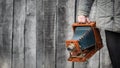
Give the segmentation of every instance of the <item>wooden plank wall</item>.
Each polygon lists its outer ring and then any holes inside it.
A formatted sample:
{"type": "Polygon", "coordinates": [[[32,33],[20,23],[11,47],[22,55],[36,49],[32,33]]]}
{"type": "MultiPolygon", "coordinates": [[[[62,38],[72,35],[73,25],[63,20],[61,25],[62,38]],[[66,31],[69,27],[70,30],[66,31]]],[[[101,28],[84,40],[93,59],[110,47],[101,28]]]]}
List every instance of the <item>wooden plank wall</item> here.
{"type": "Polygon", "coordinates": [[[65,47],[65,40],[73,38],[72,37],[73,33],[71,25],[76,21],[77,13],[79,10],[76,9],[79,8],[77,5],[78,4],[80,0],[0,0],[0,68],[111,68],[112,66],[109,57],[108,51],[106,46],[99,52],[96,53],[91,59],[84,63],[76,63],[68,62],[67,59],[69,55],[68,56],[68,52],[65,47]]]}

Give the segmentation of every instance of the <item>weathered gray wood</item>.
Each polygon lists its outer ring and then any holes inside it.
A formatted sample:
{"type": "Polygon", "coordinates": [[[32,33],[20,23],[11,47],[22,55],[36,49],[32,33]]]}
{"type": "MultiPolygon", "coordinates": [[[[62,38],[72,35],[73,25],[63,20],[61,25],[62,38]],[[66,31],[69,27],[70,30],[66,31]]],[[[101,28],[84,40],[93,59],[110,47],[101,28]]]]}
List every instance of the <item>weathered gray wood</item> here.
{"type": "Polygon", "coordinates": [[[45,62],[44,63],[45,57],[45,33],[44,29],[45,31],[44,26],[44,9],[43,11],[44,7],[43,0],[37,0],[36,3],[36,17],[37,21],[36,26],[36,41],[37,39],[36,44],[37,42],[36,47],[36,57],[37,61],[36,59],[37,64],[37,68],[44,68],[45,62]]]}
{"type": "Polygon", "coordinates": [[[45,57],[44,64],[45,62],[44,67],[47,68],[55,68],[55,28],[56,24],[55,26],[56,20],[56,5],[57,1],[56,3],[57,0],[43,0],[44,8],[44,27],[45,31],[44,29],[45,34],[44,32],[45,36],[45,40],[44,38],[45,46],[45,57]]]}
{"type": "Polygon", "coordinates": [[[13,15],[13,0],[0,0],[0,68],[11,68],[11,56],[12,42],[12,29],[13,15]]]}
{"type": "Polygon", "coordinates": [[[57,42],[56,40],[57,44],[56,42],[57,46],[56,44],[56,51],[57,49],[56,54],[56,68],[72,68],[72,62],[67,61],[69,55],[67,54],[69,54],[67,50],[66,52],[65,41],[66,40],[67,40],[71,38],[72,36],[72,26],[71,26],[74,21],[74,7],[75,5],[74,0],[58,0],[58,5],[57,9],[58,7],[57,14],[57,25],[56,30],[57,28],[56,33],[57,31],[56,35],[57,33],[56,38],[57,42]]]}
{"type": "Polygon", "coordinates": [[[36,68],[36,0],[27,0],[26,3],[26,21],[24,25],[25,27],[25,32],[24,30],[25,34],[24,38],[25,42],[24,41],[25,44],[25,60],[24,58],[25,62],[25,68],[36,68]]]}
{"type": "Polygon", "coordinates": [[[13,32],[13,58],[12,62],[13,60],[12,64],[12,68],[24,68],[24,31],[25,17],[25,7],[26,3],[25,5],[25,0],[14,0],[14,17],[13,32]]]}

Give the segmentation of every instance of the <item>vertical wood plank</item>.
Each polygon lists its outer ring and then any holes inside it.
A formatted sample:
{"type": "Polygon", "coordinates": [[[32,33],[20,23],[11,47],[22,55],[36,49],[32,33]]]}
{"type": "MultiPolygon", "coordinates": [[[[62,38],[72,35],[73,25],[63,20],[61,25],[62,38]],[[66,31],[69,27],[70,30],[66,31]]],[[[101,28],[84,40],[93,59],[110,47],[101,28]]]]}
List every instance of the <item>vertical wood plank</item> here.
{"type": "Polygon", "coordinates": [[[11,68],[11,56],[12,42],[12,29],[13,15],[13,0],[0,0],[0,68],[11,68]]]}
{"type": "Polygon", "coordinates": [[[36,68],[36,0],[27,0],[26,3],[26,15],[25,30],[25,43],[24,41],[25,45],[25,68],[36,68]]]}
{"type": "Polygon", "coordinates": [[[44,44],[45,40],[45,33],[44,29],[45,31],[44,26],[44,9],[43,11],[44,7],[43,0],[37,0],[36,3],[36,17],[37,21],[36,26],[36,34],[37,32],[36,37],[36,44],[37,42],[36,47],[36,56],[37,68],[44,68],[44,67],[45,61],[44,63],[45,57],[45,42],[44,44]]]}
{"type": "Polygon", "coordinates": [[[55,68],[55,46],[56,48],[55,43],[55,38],[54,40],[55,36],[55,30],[56,16],[56,0],[45,0],[43,1],[44,5],[44,27],[45,31],[44,29],[45,33],[45,58],[44,63],[45,61],[44,67],[47,68],[55,68]]]}
{"type": "Polygon", "coordinates": [[[57,30],[57,31],[56,35],[57,33],[56,39],[57,40],[56,43],[57,41],[56,45],[57,43],[56,50],[57,50],[56,53],[56,64],[57,62],[56,67],[57,68],[72,68],[72,62],[67,61],[69,55],[67,54],[69,54],[67,50],[66,49],[65,44],[65,40],[71,39],[73,34],[72,31],[72,24],[74,21],[74,9],[75,3],[74,2],[76,1],[72,0],[58,0],[58,5],[57,10],[58,8],[57,13],[57,28],[56,26],[57,30]]]}
{"type": "Polygon", "coordinates": [[[25,0],[14,0],[14,20],[13,29],[14,27],[13,31],[14,29],[13,34],[13,59],[12,62],[13,60],[12,67],[13,68],[24,68],[24,30],[25,16],[25,0]]]}

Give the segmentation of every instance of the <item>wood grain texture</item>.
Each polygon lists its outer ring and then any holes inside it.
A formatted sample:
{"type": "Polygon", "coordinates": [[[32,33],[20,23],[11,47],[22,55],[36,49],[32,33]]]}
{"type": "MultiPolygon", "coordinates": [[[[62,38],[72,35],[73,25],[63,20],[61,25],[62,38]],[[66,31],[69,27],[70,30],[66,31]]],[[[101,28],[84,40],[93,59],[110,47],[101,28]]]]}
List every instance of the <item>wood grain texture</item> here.
{"type": "Polygon", "coordinates": [[[67,61],[69,54],[68,56],[68,51],[66,51],[65,43],[65,39],[66,40],[70,39],[72,35],[71,36],[72,32],[72,26],[71,26],[74,21],[74,3],[75,5],[74,0],[58,0],[58,5],[57,9],[58,7],[57,14],[57,25],[56,30],[57,28],[56,35],[57,33],[56,38],[56,43],[57,41],[56,46],[56,68],[72,68],[72,62],[67,61]]]}
{"type": "Polygon", "coordinates": [[[0,0],[0,68],[11,68],[11,56],[12,56],[11,52],[12,46],[12,29],[13,15],[13,0],[0,0]]]}
{"type": "Polygon", "coordinates": [[[14,15],[14,19],[13,30],[13,57],[12,62],[13,60],[12,64],[12,68],[24,68],[24,31],[25,17],[25,12],[26,14],[25,10],[25,6],[26,4],[25,0],[14,0],[14,13],[13,11],[14,15]]]}
{"type": "Polygon", "coordinates": [[[44,7],[43,0],[37,0],[36,3],[36,21],[37,19],[36,28],[36,44],[37,42],[36,47],[36,57],[37,61],[36,59],[37,64],[36,62],[37,68],[46,68],[44,67],[45,63],[44,61],[45,59],[45,35],[44,22],[44,9],[43,11],[44,7]]]}
{"type": "Polygon", "coordinates": [[[55,43],[55,28],[56,24],[55,26],[56,20],[56,0],[43,0],[44,8],[44,30],[45,34],[44,32],[45,36],[45,40],[44,38],[45,46],[45,55],[44,58],[45,56],[44,64],[45,62],[44,67],[47,68],[55,68],[55,46],[56,48],[55,43]]]}
{"type": "Polygon", "coordinates": [[[25,62],[25,68],[36,68],[36,0],[27,0],[26,3],[26,20],[24,25],[25,27],[25,31],[24,29],[25,34],[24,38],[25,42],[23,43],[25,43],[24,47],[25,45],[25,60],[24,58],[25,62]]]}

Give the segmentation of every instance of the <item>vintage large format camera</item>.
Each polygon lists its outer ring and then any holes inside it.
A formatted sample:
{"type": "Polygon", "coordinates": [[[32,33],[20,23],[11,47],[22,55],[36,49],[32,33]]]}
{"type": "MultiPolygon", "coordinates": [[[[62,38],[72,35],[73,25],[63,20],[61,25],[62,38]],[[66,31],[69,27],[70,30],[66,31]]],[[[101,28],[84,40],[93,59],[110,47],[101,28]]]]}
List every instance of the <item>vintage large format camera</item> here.
{"type": "Polygon", "coordinates": [[[73,38],[70,40],[66,40],[66,47],[69,52],[70,56],[68,59],[69,61],[76,62],[84,62],[94,55],[95,53],[103,47],[101,38],[99,30],[96,28],[96,26],[95,22],[92,22],[88,23],[75,23],[72,25],[74,32],[73,38]]]}

